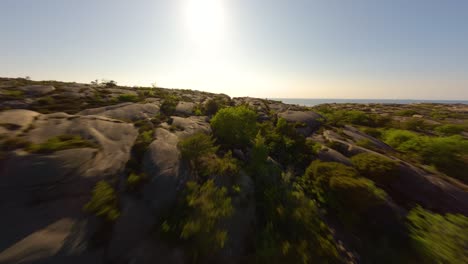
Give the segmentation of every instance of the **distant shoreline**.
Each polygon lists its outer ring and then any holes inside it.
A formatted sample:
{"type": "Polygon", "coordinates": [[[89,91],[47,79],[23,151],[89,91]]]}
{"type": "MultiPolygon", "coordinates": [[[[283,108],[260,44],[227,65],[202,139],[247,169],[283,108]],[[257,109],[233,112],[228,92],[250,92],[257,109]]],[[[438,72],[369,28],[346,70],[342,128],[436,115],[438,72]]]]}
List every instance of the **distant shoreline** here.
{"type": "Polygon", "coordinates": [[[368,104],[372,103],[381,104],[404,104],[427,103],[452,104],[468,104],[468,100],[428,100],[406,99],[324,99],[302,98],[268,98],[268,99],[281,101],[287,104],[293,104],[307,106],[313,106],[321,104],[334,103],[349,103],[368,104]]]}

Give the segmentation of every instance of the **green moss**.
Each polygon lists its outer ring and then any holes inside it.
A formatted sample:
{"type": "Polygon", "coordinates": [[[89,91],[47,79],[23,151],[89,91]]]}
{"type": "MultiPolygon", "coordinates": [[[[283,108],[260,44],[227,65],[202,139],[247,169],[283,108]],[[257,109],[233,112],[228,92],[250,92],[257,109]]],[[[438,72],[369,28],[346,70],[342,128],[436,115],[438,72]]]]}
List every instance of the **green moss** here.
{"type": "Polygon", "coordinates": [[[116,195],[114,190],[110,184],[104,181],[99,181],[94,188],[92,192],[92,196],[89,202],[84,206],[84,210],[106,219],[106,220],[113,221],[117,219],[119,215],[117,199],[116,195]]]}
{"type": "Polygon", "coordinates": [[[27,148],[27,150],[33,153],[51,153],[57,151],[74,148],[97,148],[98,145],[88,140],[83,139],[78,135],[61,135],[48,139],[46,142],[38,144],[30,144],[27,148]]]}

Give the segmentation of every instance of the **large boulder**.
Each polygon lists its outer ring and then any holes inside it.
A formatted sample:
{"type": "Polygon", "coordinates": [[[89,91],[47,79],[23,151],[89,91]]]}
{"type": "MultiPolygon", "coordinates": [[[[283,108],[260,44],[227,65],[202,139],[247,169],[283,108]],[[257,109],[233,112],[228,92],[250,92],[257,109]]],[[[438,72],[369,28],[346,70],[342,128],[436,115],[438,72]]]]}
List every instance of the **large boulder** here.
{"type": "Polygon", "coordinates": [[[177,115],[181,115],[186,116],[192,115],[193,111],[194,111],[195,103],[191,102],[187,102],[181,101],[177,104],[175,111],[176,116],[177,115]]]}
{"type": "Polygon", "coordinates": [[[155,132],[155,139],[150,145],[144,157],[144,170],[146,174],[150,178],[150,182],[146,184],[143,191],[145,199],[149,201],[154,208],[158,211],[167,208],[172,205],[177,197],[178,191],[182,189],[187,178],[188,170],[183,168],[183,164],[180,160],[180,153],[177,147],[179,139],[175,134],[163,128],[157,128],[155,132]]]}
{"type": "Polygon", "coordinates": [[[26,132],[23,137],[27,140],[34,143],[42,143],[55,136],[66,134],[78,135],[97,144],[97,148],[81,148],[69,149],[46,154],[33,154],[20,150],[10,153],[7,159],[2,162],[0,169],[0,210],[7,213],[0,218],[0,232],[2,236],[0,243],[0,263],[17,263],[38,260],[49,262],[67,259],[68,254],[76,254],[75,250],[70,250],[71,235],[75,238],[74,244],[80,244],[85,243],[89,236],[77,236],[72,227],[78,225],[84,216],[82,209],[85,203],[89,200],[92,189],[97,181],[107,178],[116,177],[121,174],[130,155],[130,150],[137,135],[137,131],[132,125],[115,120],[97,116],[80,116],[58,113],[47,115],[36,115],[33,128],[26,132]],[[56,257],[57,252],[62,252],[60,258],[56,257]]]}
{"type": "Polygon", "coordinates": [[[201,132],[201,133],[210,134],[211,132],[211,127],[207,120],[207,117],[203,116],[193,116],[185,118],[182,117],[172,116],[172,121],[171,125],[176,128],[175,134],[180,138],[182,138],[201,132]]]}
{"type": "Polygon", "coordinates": [[[157,105],[150,103],[143,104],[135,103],[124,103],[120,104],[84,110],[77,114],[84,115],[98,115],[121,120],[125,121],[129,121],[133,122],[138,120],[151,118],[159,113],[159,108],[157,105]]]}
{"type": "Polygon", "coordinates": [[[15,136],[25,129],[28,128],[35,118],[41,114],[33,111],[21,109],[16,109],[14,110],[9,110],[0,112],[0,136],[15,136]]]}
{"type": "Polygon", "coordinates": [[[319,127],[321,123],[320,120],[322,116],[312,111],[293,111],[289,110],[278,114],[279,118],[284,118],[287,122],[300,124],[296,127],[298,132],[304,135],[304,136],[308,136],[319,127]]]}

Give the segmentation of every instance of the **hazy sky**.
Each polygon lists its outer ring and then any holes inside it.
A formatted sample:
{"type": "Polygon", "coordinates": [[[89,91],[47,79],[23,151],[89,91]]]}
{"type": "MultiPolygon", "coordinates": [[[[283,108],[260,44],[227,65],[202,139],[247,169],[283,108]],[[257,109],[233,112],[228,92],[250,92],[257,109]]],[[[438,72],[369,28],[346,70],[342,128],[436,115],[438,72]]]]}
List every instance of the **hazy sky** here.
{"type": "Polygon", "coordinates": [[[464,99],[468,99],[468,0],[223,0],[0,0],[0,76],[17,77],[31,76],[35,80],[52,79],[87,83],[95,79],[113,79],[120,84],[148,86],[154,82],[163,87],[196,89],[239,96],[305,98],[464,99]]]}

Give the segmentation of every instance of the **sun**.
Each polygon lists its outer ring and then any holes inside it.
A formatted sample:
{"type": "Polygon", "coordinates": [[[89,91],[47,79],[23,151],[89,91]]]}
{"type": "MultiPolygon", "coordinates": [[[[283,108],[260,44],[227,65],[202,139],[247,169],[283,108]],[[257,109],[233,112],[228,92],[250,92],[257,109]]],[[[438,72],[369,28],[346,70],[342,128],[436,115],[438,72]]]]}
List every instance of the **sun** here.
{"type": "Polygon", "coordinates": [[[216,44],[224,38],[226,33],[226,12],[224,4],[224,0],[187,0],[185,8],[185,12],[186,26],[191,39],[201,45],[206,45],[210,46],[216,44]]]}

